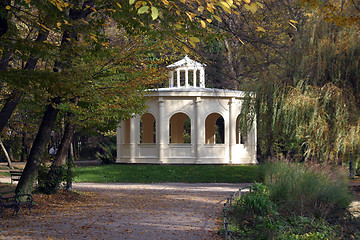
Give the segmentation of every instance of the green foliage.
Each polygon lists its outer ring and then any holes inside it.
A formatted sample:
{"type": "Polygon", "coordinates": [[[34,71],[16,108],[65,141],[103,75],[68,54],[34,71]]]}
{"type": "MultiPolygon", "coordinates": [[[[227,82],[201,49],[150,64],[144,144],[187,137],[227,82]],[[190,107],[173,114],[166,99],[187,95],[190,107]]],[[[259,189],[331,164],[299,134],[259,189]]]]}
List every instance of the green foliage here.
{"type": "Polygon", "coordinates": [[[269,197],[269,193],[266,186],[259,183],[255,183],[250,189],[249,193],[239,197],[236,201],[231,207],[228,212],[231,217],[229,219],[237,225],[241,225],[245,221],[249,222],[257,216],[264,216],[276,213],[276,208],[272,201],[271,201],[269,197]]]}
{"type": "Polygon", "coordinates": [[[324,171],[318,167],[301,164],[293,164],[284,162],[280,162],[275,164],[267,164],[265,167],[265,183],[269,190],[271,200],[275,202],[280,207],[281,205],[281,211],[298,214],[296,215],[330,219],[341,219],[347,216],[347,210],[351,202],[352,198],[346,183],[345,177],[338,173],[328,170],[324,171]]]}
{"type": "Polygon", "coordinates": [[[67,161],[65,165],[57,167],[53,167],[53,169],[49,169],[51,168],[45,164],[41,164],[38,175],[38,184],[37,191],[41,193],[48,194],[52,194],[57,193],[57,192],[60,188],[62,183],[64,182],[69,183],[74,179],[74,175],[72,169],[74,165],[72,161],[67,161]]]}
{"type": "Polygon", "coordinates": [[[111,164],[115,163],[116,159],[116,136],[112,136],[108,138],[108,140],[103,143],[100,144],[100,150],[95,154],[96,158],[100,160],[102,164],[111,164]]]}
{"type": "Polygon", "coordinates": [[[38,185],[37,189],[40,193],[51,194],[56,193],[59,188],[60,184],[65,180],[66,170],[64,166],[59,167],[53,170],[53,174],[50,178],[49,176],[49,172],[50,168],[44,164],[43,163],[40,167],[38,175],[38,185]]]}
{"type": "Polygon", "coordinates": [[[360,235],[357,222],[352,220],[349,216],[347,210],[351,199],[349,193],[348,189],[342,178],[336,178],[337,175],[331,175],[329,170],[325,172],[312,167],[301,165],[289,164],[281,162],[276,164],[269,164],[264,166],[265,172],[265,185],[261,184],[255,184],[249,193],[240,197],[227,211],[230,227],[237,239],[282,239],[286,240],[301,239],[353,239],[360,235]]]}

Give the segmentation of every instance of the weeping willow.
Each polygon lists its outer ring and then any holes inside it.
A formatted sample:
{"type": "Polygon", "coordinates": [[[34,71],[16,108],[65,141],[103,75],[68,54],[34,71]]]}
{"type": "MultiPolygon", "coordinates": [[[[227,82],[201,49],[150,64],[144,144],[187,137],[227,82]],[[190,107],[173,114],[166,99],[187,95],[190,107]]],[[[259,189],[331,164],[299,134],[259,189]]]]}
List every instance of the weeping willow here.
{"type": "Polygon", "coordinates": [[[353,1],[342,0],[340,5],[338,1],[326,0],[304,0],[299,2],[317,3],[310,6],[301,5],[294,17],[296,21],[296,28],[286,29],[290,36],[283,47],[274,52],[268,51],[267,61],[263,64],[264,68],[252,68],[248,89],[256,95],[256,100],[245,99],[242,109],[242,119],[240,127],[249,129],[256,115],[258,138],[258,147],[262,160],[280,155],[285,155],[300,161],[304,160],[325,163],[342,163],[348,161],[351,154],[356,161],[360,153],[360,66],[360,24],[347,24],[350,16],[360,13],[353,1]]]}
{"type": "MultiPolygon", "coordinates": [[[[281,102],[281,110],[278,114],[284,122],[286,133],[295,136],[295,140],[300,144],[305,158],[312,161],[337,163],[347,161],[350,154],[357,156],[360,148],[360,119],[359,115],[360,101],[360,70],[359,66],[360,56],[360,33],[358,25],[340,25],[327,20],[328,15],[317,11],[313,11],[300,32],[290,53],[297,70],[291,74],[293,86],[285,88],[279,98],[281,102]]],[[[354,11],[349,6],[342,11],[354,11]]]]}
{"type": "Polygon", "coordinates": [[[289,134],[293,134],[298,142],[303,146],[305,159],[318,162],[341,163],[352,152],[356,152],[360,145],[360,119],[354,116],[357,107],[351,93],[338,87],[332,83],[328,83],[321,87],[300,84],[296,87],[291,87],[284,93],[282,105],[282,112],[285,122],[286,130],[289,134]]]}

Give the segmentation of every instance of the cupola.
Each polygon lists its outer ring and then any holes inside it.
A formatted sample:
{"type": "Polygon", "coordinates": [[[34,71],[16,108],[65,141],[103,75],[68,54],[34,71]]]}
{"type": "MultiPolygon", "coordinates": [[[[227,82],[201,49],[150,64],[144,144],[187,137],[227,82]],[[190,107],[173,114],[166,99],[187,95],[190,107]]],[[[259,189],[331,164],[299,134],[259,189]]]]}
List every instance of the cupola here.
{"type": "Polygon", "coordinates": [[[169,76],[169,88],[176,87],[196,87],[205,88],[205,72],[204,68],[206,65],[195,61],[191,59],[186,55],[184,58],[166,67],[170,69],[169,76]]]}

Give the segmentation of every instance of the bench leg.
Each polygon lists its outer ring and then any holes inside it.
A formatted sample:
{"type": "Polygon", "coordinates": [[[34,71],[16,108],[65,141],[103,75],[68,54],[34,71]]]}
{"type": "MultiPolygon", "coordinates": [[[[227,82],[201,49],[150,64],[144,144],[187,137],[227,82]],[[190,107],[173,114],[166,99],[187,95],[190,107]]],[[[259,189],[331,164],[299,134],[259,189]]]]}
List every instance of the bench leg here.
{"type": "Polygon", "coordinates": [[[17,216],[18,214],[19,209],[20,211],[20,204],[15,204],[14,206],[14,210],[13,215],[17,216]]]}

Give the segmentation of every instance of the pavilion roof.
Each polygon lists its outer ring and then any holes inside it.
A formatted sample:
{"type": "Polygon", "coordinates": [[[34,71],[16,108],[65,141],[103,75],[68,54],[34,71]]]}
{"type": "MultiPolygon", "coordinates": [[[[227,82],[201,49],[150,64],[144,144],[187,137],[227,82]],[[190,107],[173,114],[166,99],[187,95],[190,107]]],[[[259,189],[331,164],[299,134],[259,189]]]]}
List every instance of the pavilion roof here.
{"type": "Polygon", "coordinates": [[[191,59],[186,55],[184,58],[172,64],[167,66],[169,68],[173,68],[189,66],[190,67],[195,67],[197,68],[206,66],[207,65],[198,62],[191,59]]]}

